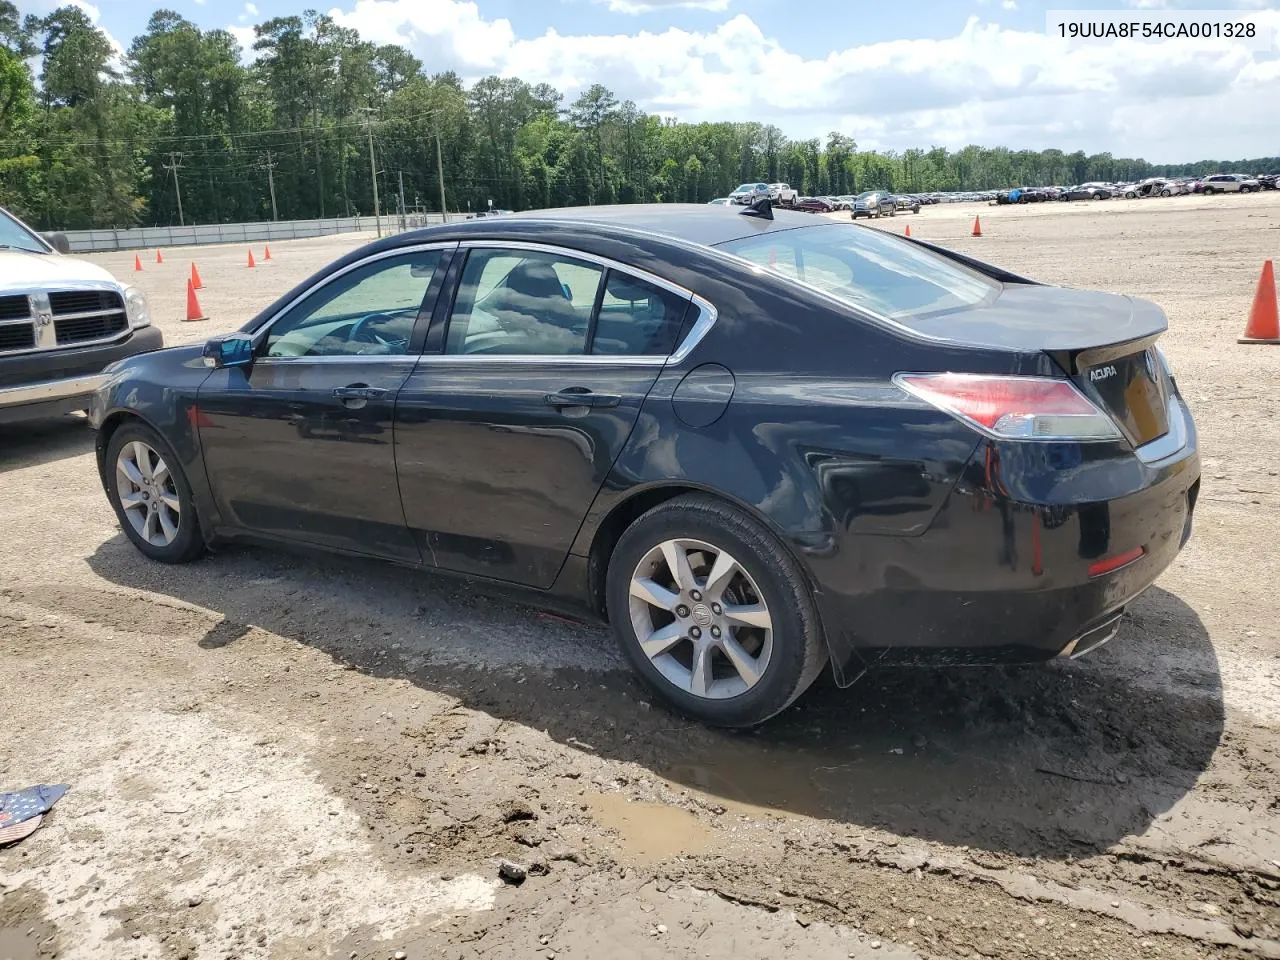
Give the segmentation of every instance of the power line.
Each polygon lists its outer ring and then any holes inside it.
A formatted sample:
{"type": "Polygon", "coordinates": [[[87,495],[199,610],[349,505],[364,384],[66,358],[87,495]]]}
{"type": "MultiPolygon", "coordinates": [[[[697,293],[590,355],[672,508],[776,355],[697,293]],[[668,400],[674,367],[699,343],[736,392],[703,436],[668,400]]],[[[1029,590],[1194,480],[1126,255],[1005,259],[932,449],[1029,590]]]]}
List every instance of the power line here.
{"type": "MultiPolygon", "coordinates": [[[[29,141],[33,146],[87,146],[94,147],[102,145],[128,146],[188,143],[195,141],[207,142],[220,139],[235,140],[252,137],[260,137],[311,132],[318,128],[311,126],[298,126],[263,130],[223,131],[192,135],[173,135],[150,137],[142,136],[115,138],[59,138],[55,137],[33,138],[29,141]]],[[[334,130],[366,127],[370,122],[380,127],[392,124],[405,124],[433,118],[439,111],[433,110],[419,114],[375,120],[364,118],[357,120],[328,122],[318,129],[334,130]]],[[[77,109],[73,107],[64,107],[53,112],[77,109]]]]}

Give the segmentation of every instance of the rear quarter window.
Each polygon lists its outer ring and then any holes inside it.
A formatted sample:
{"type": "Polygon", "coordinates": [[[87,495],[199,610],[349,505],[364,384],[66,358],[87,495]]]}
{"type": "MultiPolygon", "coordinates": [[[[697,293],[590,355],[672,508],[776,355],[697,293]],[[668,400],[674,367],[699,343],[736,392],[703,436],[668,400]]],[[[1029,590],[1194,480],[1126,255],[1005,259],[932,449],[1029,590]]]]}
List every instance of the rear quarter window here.
{"type": "Polygon", "coordinates": [[[868,227],[836,223],[768,233],[722,243],[719,248],[854,306],[899,321],[978,306],[995,299],[1001,289],[1000,283],[921,247],[868,227]]]}

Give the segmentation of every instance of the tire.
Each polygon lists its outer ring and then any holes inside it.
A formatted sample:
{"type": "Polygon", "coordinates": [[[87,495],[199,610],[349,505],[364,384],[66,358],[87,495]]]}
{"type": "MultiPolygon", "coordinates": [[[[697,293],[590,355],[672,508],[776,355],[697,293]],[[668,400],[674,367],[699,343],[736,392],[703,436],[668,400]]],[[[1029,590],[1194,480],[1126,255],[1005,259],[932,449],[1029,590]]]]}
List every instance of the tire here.
{"type": "Polygon", "coordinates": [[[1172,196],[1172,192],[1167,189],[1162,190],[1160,196],[1166,198],[1172,196]]]}
{"type": "Polygon", "coordinates": [[[167,442],[154,430],[142,423],[129,423],[119,428],[112,436],[107,448],[104,470],[108,497],[125,534],[144,555],[155,561],[173,564],[190,562],[201,555],[205,548],[189,485],[179,459],[167,442]],[[120,494],[121,480],[131,484],[131,493],[140,494],[139,508],[126,510],[120,494]],[[121,465],[122,457],[132,463],[133,471],[154,484],[136,484],[128,478],[130,471],[121,465]],[[147,505],[155,502],[152,490],[160,493],[160,506],[147,509],[147,505]],[[167,479],[158,479],[161,463],[167,474],[167,479]],[[140,458],[145,458],[145,469],[139,470],[140,458]]]}
{"type": "Polygon", "coordinates": [[[1203,191],[1204,195],[1208,196],[1213,195],[1216,191],[1211,187],[1205,187],[1203,191]]]}
{"type": "Polygon", "coordinates": [[[610,558],[606,583],[609,620],[623,654],[646,685],[675,710],[716,727],[748,727],[760,724],[792,704],[815,680],[828,660],[815,608],[804,576],[792,557],[766,528],[739,509],[709,496],[697,494],[678,497],[649,510],[624,531],[610,558]],[[705,592],[715,558],[726,554],[736,565],[727,586],[694,600],[692,589],[677,590],[668,557],[683,555],[689,568],[685,580],[705,592]],[[739,607],[749,606],[768,621],[770,628],[736,625],[705,602],[731,596],[739,607]],[[698,692],[694,634],[706,628],[705,652],[704,691],[698,692]],[[640,633],[652,636],[669,630],[667,649],[651,658],[641,646],[640,633]],[[747,654],[748,671],[734,668],[723,643],[710,640],[713,631],[734,643],[738,655],[747,654]],[[656,605],[633,591],[632,582],[662,586],[662,605],[656,605]],[[669,603],[680,604],[668,614],[669,603]]]}
{"type": "Polygon", "coordinates": [[[889,216],[892,217],[896,217],[897,207],[896,209],[896,206],[890,209],[889,216]]]}

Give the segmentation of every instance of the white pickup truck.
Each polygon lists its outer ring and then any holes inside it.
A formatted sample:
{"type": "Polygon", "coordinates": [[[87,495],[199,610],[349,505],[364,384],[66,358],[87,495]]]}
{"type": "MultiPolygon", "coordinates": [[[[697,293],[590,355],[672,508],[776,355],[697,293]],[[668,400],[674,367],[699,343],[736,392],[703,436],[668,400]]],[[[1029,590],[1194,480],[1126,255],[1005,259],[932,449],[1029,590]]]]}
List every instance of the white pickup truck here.
{"type": "Polygon", "coordinates": [[[163,346],[162,335],[151,323],[147,300],[141,290],[121,283],[105,270],[89,262],[59,252],[46,239],[0,207],[0,423],[57,415],[89,408],[89,397],[104,379],[103,369],[114,361],[163,346]]]}

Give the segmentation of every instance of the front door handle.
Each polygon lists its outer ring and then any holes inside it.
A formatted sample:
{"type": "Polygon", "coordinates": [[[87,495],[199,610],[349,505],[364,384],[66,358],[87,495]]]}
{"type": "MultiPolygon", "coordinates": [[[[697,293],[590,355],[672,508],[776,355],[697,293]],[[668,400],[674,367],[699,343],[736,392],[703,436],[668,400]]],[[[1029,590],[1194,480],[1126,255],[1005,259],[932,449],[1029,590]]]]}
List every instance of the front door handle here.
{"type": "Polygon", "coordinates": [[[558,408],[565,407],[581,407],[602,408],[615,407],[619,405],[621,399],[619,395],[596,393],[586,388],[572,387],[556,393],[549,393],[544,396],[544,403],[558,408]]]}
{"type": "Polygon", "coordinates": [[[341,400],[368,400],[381,398],[387,393],[386,389],[373,387],[363,384],[354,384],[344,387],[335,388],[332,392],[333,398],[341,400]]]}

